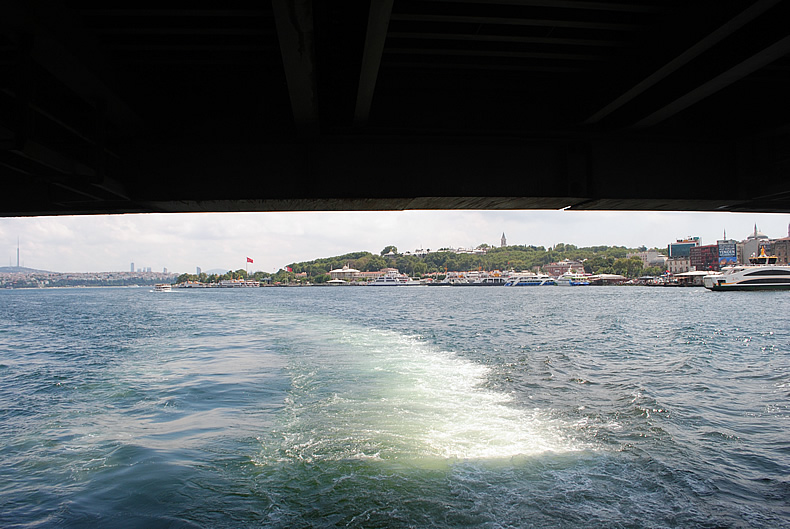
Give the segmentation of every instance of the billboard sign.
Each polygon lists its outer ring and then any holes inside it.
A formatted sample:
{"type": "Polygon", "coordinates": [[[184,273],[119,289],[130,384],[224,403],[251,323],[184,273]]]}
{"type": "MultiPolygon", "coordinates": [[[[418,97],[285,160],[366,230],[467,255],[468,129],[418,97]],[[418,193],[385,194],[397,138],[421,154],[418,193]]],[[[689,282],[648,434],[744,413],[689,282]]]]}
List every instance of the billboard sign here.
{"type": "Polygon", "coordinates": [[[718,245],[719,261],[719,266],[728,266],[733,265],[737,263],[737,251],[735,243],[723,243],[718,245]]]}

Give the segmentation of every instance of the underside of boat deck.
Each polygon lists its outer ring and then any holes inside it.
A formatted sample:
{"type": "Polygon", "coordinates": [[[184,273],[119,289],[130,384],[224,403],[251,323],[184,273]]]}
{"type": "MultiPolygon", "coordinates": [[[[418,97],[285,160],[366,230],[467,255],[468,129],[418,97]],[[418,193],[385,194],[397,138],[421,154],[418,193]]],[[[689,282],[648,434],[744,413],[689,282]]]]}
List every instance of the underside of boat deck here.
{"type": "Polygon", "coordinates": [[[117,1],[100,6],[84,0],[9,0],[0,6],[0,217],[141,212],[468,209],[666,210],[790,212],[790,3],[777,0],[420,0],[231,2],[117,1]]]}

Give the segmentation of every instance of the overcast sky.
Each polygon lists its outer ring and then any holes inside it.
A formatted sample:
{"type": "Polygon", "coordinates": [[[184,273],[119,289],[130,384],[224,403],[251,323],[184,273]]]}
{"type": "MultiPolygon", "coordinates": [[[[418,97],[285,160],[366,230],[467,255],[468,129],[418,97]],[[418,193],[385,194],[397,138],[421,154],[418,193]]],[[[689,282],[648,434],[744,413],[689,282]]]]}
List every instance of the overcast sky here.
{"type": "Polygon", "coordinates": [[[18,237],[21,266],[37,269],[64,272],[127,271],[133,261],[136,268],[151,267],[153,271],[194,272],[197,265],[204,270],[245,268],[247,256],[254,260],[248,270],[275,271],[290,263],[360,251],[379,253],[386,245],[394,245],[402,252],[423,248],[434,250],[444,247],[474,247],[482,243],[499,246],[501,235],[505,233],[508,244],[524,244],[548,247],[560,242],[581,246],[603,245],[665,247],[670,242],[689,235],[702,237],[703,244],[714,243],[726,231],[728,238],[742,240],[753,231],[755,222],[760,231],[772,238],[787,237],[790,214],[769,214],[648,212],[502,211],[463,211],[241,213],[187,214],[147,214],[103,216],[0,218],[0,266],[15,265],[18,237]]]}

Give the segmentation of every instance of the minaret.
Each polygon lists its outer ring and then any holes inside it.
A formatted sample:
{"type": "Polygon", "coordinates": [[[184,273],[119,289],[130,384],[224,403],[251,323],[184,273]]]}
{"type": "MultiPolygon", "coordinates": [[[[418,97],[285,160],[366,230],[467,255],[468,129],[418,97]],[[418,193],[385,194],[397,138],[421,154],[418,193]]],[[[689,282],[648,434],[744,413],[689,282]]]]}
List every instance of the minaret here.
{"type": "MultiPolygon", "coordinates": [[[[505,247],[507,246],[506,242],[506,238],[504,232],[503,233],[501,239],[501,247],[505,247]]],[[[789,225],[789,229],[790,231],[790,227],[789,225]]]]}

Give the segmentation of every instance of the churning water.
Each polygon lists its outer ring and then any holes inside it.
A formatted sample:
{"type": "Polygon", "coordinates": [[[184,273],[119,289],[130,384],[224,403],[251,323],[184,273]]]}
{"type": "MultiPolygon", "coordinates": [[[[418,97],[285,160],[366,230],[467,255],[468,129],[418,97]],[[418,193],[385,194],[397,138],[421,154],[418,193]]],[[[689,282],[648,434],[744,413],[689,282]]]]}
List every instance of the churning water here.
{"type": "Polygon", "coordinates": [[[703,290],[629,287],[543,288],[352,288],[348,287],[150,292],[146,289],[73,289],[0,292],[0,527],[790,527],[790,292],[716,293],[703,290]]]}

